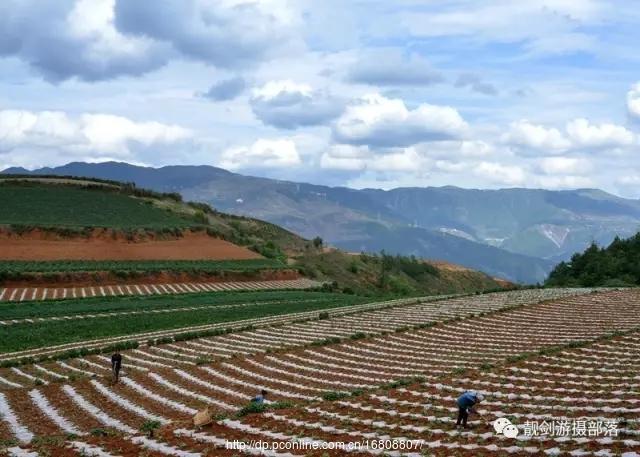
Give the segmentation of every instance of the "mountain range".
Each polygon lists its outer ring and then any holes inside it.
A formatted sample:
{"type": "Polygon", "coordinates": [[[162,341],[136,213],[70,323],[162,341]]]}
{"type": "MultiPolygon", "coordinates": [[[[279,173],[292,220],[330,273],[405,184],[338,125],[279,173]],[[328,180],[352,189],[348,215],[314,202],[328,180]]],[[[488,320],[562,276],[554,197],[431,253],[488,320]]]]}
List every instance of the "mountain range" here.
{"type": "Polygon", "coordinates": [[[621,198],[600,190],[586,189],[556,191],[518,188],[493,190],[466,189],[455,187],[400,188],[388,190],[333,187],[246,176],[210,166],[171,166],[152,168],[114,162],[94,164],[75,162],[60,167],[32,170],[10,168],[0,172],[7,174],[48,174],[82,176],[132,182],[139,186],[165,192],[179,192],[185,199],[206,202],[221,211],[260,218],[279,225],[308,238],[318,236],[341,249],[357,251],[398,253],[448,261],[481,270],[491,275],[522,283],[542,282],[555,264],[592,243],[607,244],[616,236],[626,237],[635,234],[640,226],[640,201],[621,198]]]}

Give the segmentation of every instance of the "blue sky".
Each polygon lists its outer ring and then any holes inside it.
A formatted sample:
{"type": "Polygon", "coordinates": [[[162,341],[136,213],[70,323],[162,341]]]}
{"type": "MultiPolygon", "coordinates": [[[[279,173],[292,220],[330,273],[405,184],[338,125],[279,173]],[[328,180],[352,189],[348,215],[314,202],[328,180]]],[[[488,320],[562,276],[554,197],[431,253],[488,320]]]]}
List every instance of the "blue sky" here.
{"type": "Polygon", "coordinates": [[[354,187],[382,187],[448,185],[483,188],[530,187],[555,189],[598,187],[626,197],[640,198],[640,56],[637,52],[640,13],[631,2],[594,0],[467,1],[403,0],[394,1],[228,0],[62,0],[44,3],[36,0],[10,0],[0,3],[0,168],[53,166],[79,160],[97,162],[111,159],[152,166],[175,164],[209,164],[247,174],[354,187]]]}

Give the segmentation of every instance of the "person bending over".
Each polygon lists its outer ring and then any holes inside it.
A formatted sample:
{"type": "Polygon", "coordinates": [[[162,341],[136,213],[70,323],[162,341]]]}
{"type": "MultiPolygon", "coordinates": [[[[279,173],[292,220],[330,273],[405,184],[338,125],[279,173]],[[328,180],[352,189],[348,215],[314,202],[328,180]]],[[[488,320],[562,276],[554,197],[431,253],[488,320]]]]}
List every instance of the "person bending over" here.
{"type": "Polygon", "coordinates": [[[268,393],[265,389],[261,390],[260,394],[253,398],[252,398],[251,402],[257,404],[263,404],[265,401],[268,393]]]}
{"type": "Polygon", "coordinates": [[[484,399],[483,395],[474,391],[465,391],[456,401],[458,408],[458,415],[456,423],[456,427],[461,425],[466,428],[468,419],[469,413],[475,413],[475,406],[479,403],[484,399]]]}

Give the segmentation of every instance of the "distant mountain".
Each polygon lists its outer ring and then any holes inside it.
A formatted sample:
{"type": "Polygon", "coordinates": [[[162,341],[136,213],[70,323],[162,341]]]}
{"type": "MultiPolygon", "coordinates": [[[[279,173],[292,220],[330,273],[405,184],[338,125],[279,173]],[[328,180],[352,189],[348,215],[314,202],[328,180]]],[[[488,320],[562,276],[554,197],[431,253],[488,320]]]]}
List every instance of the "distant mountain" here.
{"type": "Polygon", "coordinates": [[[555,263],[588,246],[593,241],[606,245],[616,236],[630,236],[640,229],[640,201],[617,197],[598,190],[552,191],[532,189],[477,190],[452,187],[400,188],[387,191],[372,189],[355,190],[343,187],[331,187],[245,176],[210,166],[169,166],[156,169],[111,162],[99,164],[73,163],[60,167],[29,171],[22,169],[8,169],[2,173],[63,174],[134,182],[139,186],[165,192],[180,192],[186,199],[206,202],[222,211],[247,215],[273,222],[309,238],[318,235],[338,247],[355,251],[386,251],[454,262],[514,281],[529,283],[543,281],[555,263]]]}

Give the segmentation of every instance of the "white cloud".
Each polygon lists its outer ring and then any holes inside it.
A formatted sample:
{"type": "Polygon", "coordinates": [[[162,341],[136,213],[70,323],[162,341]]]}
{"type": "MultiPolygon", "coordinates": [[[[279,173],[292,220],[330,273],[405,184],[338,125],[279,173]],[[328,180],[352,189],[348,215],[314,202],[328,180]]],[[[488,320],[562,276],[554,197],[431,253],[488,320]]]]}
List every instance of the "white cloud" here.
{"type": "Polygon", "coordinates": [[[567,124],[566,129],[568,136],[572,141],[575,148],[591,148],[622,147],[631,145],[635,142],[635,138],[634,134],[625,128],[614,124],[607,123],[598,125],[592,124],[586,119],[580,118],[572,121],[567,124]]]}
{"type": "Polygon", "coordinates": [[[350,103],[337,121],[334,127],[334,136],[338,142],[384,147],[403,146],[409,146],[421,142],[453,139],[461,137],[467,129],[468,125],[453,107],[425,104],[421,104],[414,109],[408,109],[403,101],[399,99],[390,99],[378,94],[370,94],[350,103]]]}
{"type": "Polygon", "coordinates": [[[482,157],[487,156],[492,154],[496,151],[493,146],[487,142],[480,140],[472,140],[470,141],[462,141],[460,147],[460,152],[462,156],[469,157],[482,157]]]}
{"type": "Polygon", "coordinates": [[[304,96],[309,97],[313,94],[313,90],[310,85],[299,83],[289,80],[281,80],[277,81],[270,81],[261,87],[253,90],[253,97],[265,100],[273,100],[279,97],[290,95],[295,96],[304,96]]]}
{"type": "Polygon", "coordinates": [[[393,151],[389,153],[376,155],[370,163],[367,168],[371,170],[383,172],[412,172],[425,173],[430,167],[430,161],[426,158],[422,156],[413,147],[409,147],[393,151]]]}
{"type": "Polygon", "coordinates": [[[533,185],[548,189],[571,189],[592,187],[594,183],[590,177],[568,175],[564,176],[538,176],[533,185]]]}
{"type": "Polygon", "coordinates": [[[640,81],[639,83],[634,84],[627,94],[627,109],[629,114],[634,117],[640,118],[640,81]]]}
{"type": "Polygon", "coordinates": [[[356,158],[345,158],[335,157],[329,154],[324,153],[321,157],[320,162],[320,167],[323,169],[335,170],[352,171],[360,171],[366,169],[366,161],[362,159],[356,158]]]}
{"type": "Polygon", "coordinates": [[[500,163],[490,162],[480,162],[474,169],[474,174],[490,182],[501,185],[518,186],[526,183],[526,173],[521,167],[513,165],[505,165],[500,163]]]}
{"type": "Polygon", "coordinates": [[[519,120],[521,121],[512,122],[508,132],[502,136],[502,140],[513,145],[540,150],[545,150],[550,153],[564,151],[570,148],[571,144],[567,138],[557,129],[534,124],[526,120],[519,120]]]}
{"type": "MultiPolygon", "coordinates": [[[[405,14],[403,20],[413,35],[431,37],[456,36],[468,36],[480,42],[522,43],[529,51],[556,54],[579,51],[593,50],[594,40],[580,30],[581,26],[599,23],[606,11],[599,0],[534,0],[523,2],[511,2],[503,0],[492,0],[480,2],[467,1],[453,2],[443,8],[434,7],[431,11],[405,14]]],[[[440,5],[436,2],[434,6],[440,5]]]]}
{"type": "Polygon", "coordinates": [[[458,173],[466,171],[469,171],[473,169],[473,164],[468,162],[457,162],[446,160],[437,160],[435,163],[435,167],[439,170],[449,173],[458,173]]]}
{"type": "Polygon", "coordinates": [[[217,164],[221,167],[233,170],[245,168],[271,168],[295,166],[300,164],[301,160],[295,142],[291,139],[259,139],[249,146],[232,147],[225,150],[221,154],[217,164]]]}
{"type": "Polygon", "coordinates": [[[315,90],[307,84],[302,84],[289,80],[280,80],[278,81],[270,81],[261,87],[254,89],[250,102],[253,111],[257,118],[266,124],[285,129],[292,129],[304,126],[320,125],[327,122],[339,115],[342,108],[342,103],[325,92],[315,90]]]}
{"type": "Polygon", "coordinates": [[[8,0],[0,3],[0,55],[18,57],[38,70],[48,79],[57,81],[76,76],[86,80],[106,79],[124,74],[138,75],[159,67],[167,63],[168,47],[155,43],[146,36],[127,36],[115,28],[114,0],[86,0],[51,2],[40,2],[36,0],[8,0]]]}
{"type": "Polygon", "coordinates": [[[568,175],[583,174],[591,171],[591,164],[584,159],[565,157],[548,157],[540,160],[540,169],[545,173],[551,175],[556,175],[561,174],[568,175]]]}
{"type": "Polygon", "coordinates": [[[136,122],[124,117],[105,114],[84,114],[74,119],[63,112],[46,111],[36,112],[13,110],[0,111],[0,151],[10,152],[16,149],[55,148],[69,152],[92,153],[97,157],[104,155],[123,157],[129,157],[132,148],[138,145],[147,146],[174,143],[192,138],[192,132],[182,127],[154,122],[136,122]]]}
{"type": "Polygon", "coordinates": [[[404,172],[409,173],[423,173],[431,167],[431,160],[413,147],[376,150],[372,150],[367,146],[356,146],[340,144],[331,146],[322,154],[320,163],[322,168],[353,171],[361,171],[366,170],[370,171],[394,173],[404,172]]]}
{"type": "Polygon", "coordinates": [[[295,31],[299,24],[299,13],[292,2],[285,0],[164,0],[159,2],[116,0],[116,24],[119,30],[130,35],[150,37],[157,42],[167,44],[183,56],[222,67],[250,66],[273,55],[280,48],[291,46],[296,42],[295,31]]]}
{"type": "Polygon", "coordinates": [[[189,138],[193,135],[189,130],[179,126],[162,124],[157,122],[135,122],[123,117],[104,114],[84,114],[80,120],[82,133],[89,141],[92,148],[100,150],[123,153],[128,151],[128,145],[133,142],[148,146],[159,143],[174,143],[189,138]]]}
{"type": "Polygon", "coordinates": [[[373,155],[367,146],[355,146],[343,144],[336,144],[329,147],[322,155],[320,161],[321,168],[339,170],[347,170],[351,171],[362,170],[366,169],[367,160],[373,155]]]}
{"type": "Polygon", "coordinates": [[[544,154],[556,154],[578,150],[590,150],[623,148],[628,147],[636,143],[636,136],[625,127],[609,123],[593,124],[583,118],[577,118],[567,123],[563,132],[554,127],[548,127],[532,123],[526,120],[517,121],[510,124],[509,131],[500,138],[505,142],[520,148],[531,149],[544,154]]]}
{"type": "Polygon", "coordinates": [[[619,182],[624,185],[633,185],[635,186],[640,185],[640,175],[628,175],[620,177],[619,182]]]}
{"type": "Polygon", "coordinates": [[[415,146],[424,156],[435,159],[441,159],[448,160],[464,158],[469,159],[487,157],[496,154],[496,149],[494,145],[486,141],[478,139],[473,139],[469,140],[457,140],[420,143],[415,146]]]}
{"type": "Polygon", "coordinates": [[[126,37],[115,28],[114,23],[115,15],[114,10],[115,0],[77,0],[66,17],[69,37],[79,41],[87,41],[86,57],[97,60],[113,58],[118,54],[127,55],[137,57],[147,53],[151,44],[149,39],[142,37],[126,37]]]}
{"type": "Polygon", "coordinates": [[[531,41],[527,47],[529,54],[569,54],[581,51],[586,52],[592,51],[597,48],[598,41],[593,37],[585,33],[573,32],[564,33],[560,32],[546,36],[540,36],[531,41]]]}
{"type": "Polygon", "coordinates": [[[223,68],[248,67],[269,58],[282,46],[303,48],[295,34],[299,23],[299,14],[287,0],[165,0],[157,2],[119,0],[64,0],[49,2],[34,0],[4,0],[0,5],[0,56],[15,56],[33,67],[51,81],[59,81],[75,77],[90,81],[111,79],[123,75],[140,75],[159,68],[178,58],[188,58],[223,68]]]}

